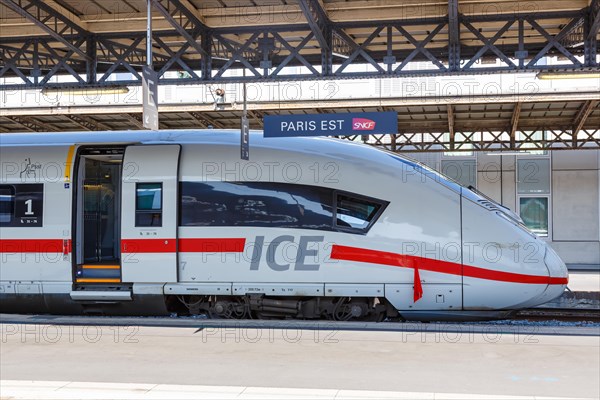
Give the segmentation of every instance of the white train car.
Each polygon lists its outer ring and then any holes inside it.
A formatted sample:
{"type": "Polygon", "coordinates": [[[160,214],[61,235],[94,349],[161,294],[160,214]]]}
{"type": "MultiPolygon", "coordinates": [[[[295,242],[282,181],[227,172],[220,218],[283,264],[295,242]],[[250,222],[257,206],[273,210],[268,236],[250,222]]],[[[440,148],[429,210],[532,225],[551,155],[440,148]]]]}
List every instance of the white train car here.
{"type": "Polygon", "coordinates": [[[1,180],[0,185],[0,312],[87,313],[157,315],[179,312],[227,318],[268,318],[275,317],[379,320],[387,316],[411,319],[500,318],[517,309],[539,305],[561,295],[569,281],[566,267],[552,249],[523,226],[514,214],[480,195],[416,163],[369,146],[329,138],[263,138],[259,132],[251,134],[251,161],[239,160],[239,132],[210,130],[204,131],[123,132],[44,134],[5,134],[0,137],[1,180]]]}

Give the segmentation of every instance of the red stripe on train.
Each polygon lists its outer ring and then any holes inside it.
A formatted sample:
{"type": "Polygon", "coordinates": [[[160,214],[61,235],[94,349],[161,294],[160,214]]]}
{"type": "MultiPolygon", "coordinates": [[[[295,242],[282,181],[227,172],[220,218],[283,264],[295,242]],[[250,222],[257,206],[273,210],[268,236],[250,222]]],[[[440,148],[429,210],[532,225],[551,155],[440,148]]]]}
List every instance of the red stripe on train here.
{"type": "MultiPolygon", "coordinates": [[[[71,244],[71,240],[55,239],[0,239],[0,253],[16,254],[21,253],[57,253],[68,254],[72,252],[71,244]]],[[[206,253],[237,252],[244,252],[246,238],[187,238],[185,239],[179,239],[179,251],[195,253],[201,252],[206,253]]],[[[123,239],[121,242],[121,251],[124,253],[168,253],[177,251],[176,239],[123,239]]]]}
{"type": "Polygon", "coordinates": [[[60,253],[67,254],[71,252],[71,240],[55,239],[0,239],[0,253],[60,253]]]}
{"type": "Polygon", "coordinates": [[[221,252],[236,252],[240,253],[244,251],[246,240],[245,238],[188,238],[184,239],[179,239],[179,252],[207,252],[209,253],[214,252],[216,253],[221,252]]]}
{"type": "Polygon", "coordinates": [[[568,284],[568,278],[541,276],[521,274],[487,269],[470,266],[464,266],[460,264],[420,257],[367,249],[336,245],[332,245],[331,259],[360,262],[424,270],[440,273],[490,280],[516,283],[539,284],[568,284]]]}
{"type": "Polygon", "coordinates": [[[185,238],[179,240],[179,250],[177,248],[175,239],[123,239],[121,242],[121,251],[124,253],[159,253],[178,252],[207,253],[236,252],[243,252],[246,238],[185,238]]]}

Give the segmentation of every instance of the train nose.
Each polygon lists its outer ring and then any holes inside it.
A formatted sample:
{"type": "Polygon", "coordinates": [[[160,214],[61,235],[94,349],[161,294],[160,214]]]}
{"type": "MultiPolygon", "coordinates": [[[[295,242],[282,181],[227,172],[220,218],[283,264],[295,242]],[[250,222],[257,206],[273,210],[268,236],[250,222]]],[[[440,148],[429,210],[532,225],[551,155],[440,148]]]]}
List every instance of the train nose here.
{"type": "Polygon", "coordinates": [[[553,277],[556,283],[563,282],[565,286],[568,282],[568,270],[565,264],[562,260],[552,248],[548,245],[546,245],[546,251],[544,261],[549,272],[551,281],[553,277]]]}
{"type": "Polygon", "coordinates": [[[541,298],[538,300],[542,304],[554,300],[562,295],[568,283],[568,270],[565,264],[562,260],[550,246],[546,244],[546,250],[544,260],[544,262],[549,273],[549,283],[541,298]]]}

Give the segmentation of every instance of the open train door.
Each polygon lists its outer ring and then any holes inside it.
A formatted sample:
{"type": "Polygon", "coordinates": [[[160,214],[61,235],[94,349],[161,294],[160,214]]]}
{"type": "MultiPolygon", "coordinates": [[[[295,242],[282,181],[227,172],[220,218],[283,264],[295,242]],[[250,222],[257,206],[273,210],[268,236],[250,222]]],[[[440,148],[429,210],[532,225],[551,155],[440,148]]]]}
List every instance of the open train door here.
{"type": "Polygon", "coordinates": [[[144,282],[149,283],[177,281],[178,221],[178,168],[181,145],[151,145],[133,145],[126,148],[123,162],[122,185],[122,213],[121,230],[122,282],[144,282]]]}

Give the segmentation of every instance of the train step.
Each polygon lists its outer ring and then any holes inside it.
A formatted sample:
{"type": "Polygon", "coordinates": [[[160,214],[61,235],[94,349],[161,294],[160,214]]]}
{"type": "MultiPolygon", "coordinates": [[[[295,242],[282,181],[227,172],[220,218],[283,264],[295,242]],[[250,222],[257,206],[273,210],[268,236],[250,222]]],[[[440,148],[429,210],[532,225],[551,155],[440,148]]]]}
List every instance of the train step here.
{"type": "Polygon", "coordinates": [[[76,283],[117,283],[121,282],[121,269],[120,265],[94,265],[84,265],[78,266],[76,274],[76,283]]]}
{"type": "Polygon", "coordinates": [[[70,296],[72,300],[77,301],[100,301],[104,302],[109,301],[132,301],[132,294],[131,290],[117,290],[113,289],[109,290],[103,290],[99,288],[98,289],[88,290],[74,290],[70,292],[70,296]]]}

